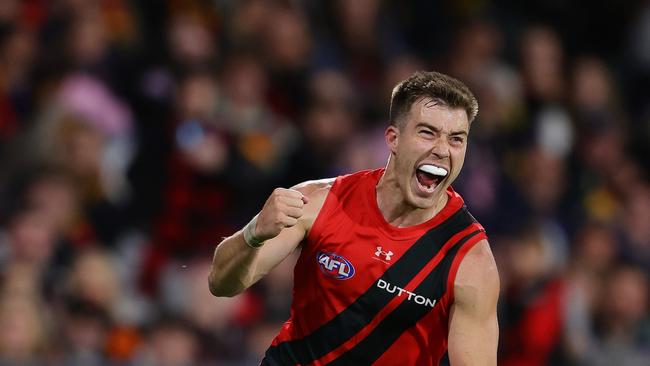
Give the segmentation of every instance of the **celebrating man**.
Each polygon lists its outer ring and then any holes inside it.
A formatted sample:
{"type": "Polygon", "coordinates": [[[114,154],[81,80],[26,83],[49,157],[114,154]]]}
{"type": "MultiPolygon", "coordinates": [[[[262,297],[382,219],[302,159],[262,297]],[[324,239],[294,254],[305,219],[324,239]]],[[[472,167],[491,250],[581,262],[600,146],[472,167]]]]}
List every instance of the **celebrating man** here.
{"type": "Polygon", "coordinates": [[[437,72],[417,72],[394,87],[390,109],[390,123],[384,135],[390,152],[387,167],[328,179],[305,182],[290,189],[277,188],[270,196],[257,216],[241,230],[223,241],[216,249],[209,279],[210,289],[215,296],[234,296],[260,279],[300,245],[301,254],[294,271],[294,292],[291,315],[267,351],[261,365],[437,365],[447,349],[452,365],[495,365],[498,334],[496,312],[499,284],[497,269],[483,228],[469,213],[461,197],[450,186],[459,174],[464,162],[470,125],[478,111],[477,101],[468,88],[458,80],[437,72]]]}

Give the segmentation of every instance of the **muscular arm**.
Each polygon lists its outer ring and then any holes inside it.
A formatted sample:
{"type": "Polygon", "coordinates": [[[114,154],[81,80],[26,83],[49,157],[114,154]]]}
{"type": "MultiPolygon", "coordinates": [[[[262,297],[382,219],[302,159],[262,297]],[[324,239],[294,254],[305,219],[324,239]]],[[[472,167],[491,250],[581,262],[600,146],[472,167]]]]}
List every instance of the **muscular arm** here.
{"type": "Polygon", "coordinates": [[[499,279],[497,269],[487,241],[483,239],[471,249],[462,260],[456,276],[454,288],[454,296],[455,300],[451,310],[448,350],[451,366],[475,366],[479,365],[492,366],[497,365],[498,326],[496,312],[496,308],[499,291],[499,279]]]}
{"type": "MultiPolygon", "coordinates": [[[[262,210],[271,215],[265,215],[272,220],[283,212],[290,212],[294,216],[300,215],[295,220],[285,215],[284,222],[277,224],[285,226],[277,235],[265,241],[263,246],[259,248],[253,248],[247,245],[244,240],[243,229],[222,241],[215,250],[211,270],[208,280],[211,293],[216,296],[234,296],[245,290],[265,275],[295,250],[307,234],[319,212],[329,191],[332,180],[322,180],[303,183],[281,193],[300,197],[301,193],[305,198],[301,201],[306,203],[301,207],[287,207],[283,199],[273,202],[276,191],[269,199],[262,210]]],[[[258,217],[258,233],[262,224],[261,211],[258,217]]]]}

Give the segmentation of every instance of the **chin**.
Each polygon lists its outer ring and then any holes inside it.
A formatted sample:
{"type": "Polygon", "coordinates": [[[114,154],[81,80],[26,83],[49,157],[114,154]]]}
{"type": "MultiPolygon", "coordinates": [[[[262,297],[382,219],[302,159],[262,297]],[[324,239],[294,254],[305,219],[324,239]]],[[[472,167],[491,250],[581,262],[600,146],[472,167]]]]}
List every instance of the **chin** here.
{"type": "Polygon", "coordinates": [[[421,209],[429,209],[435,207],[437,195],[435,193],[428,197],[423,197],[416,194],[412,192],[409,192],[408,196],[408,204],[416,208],[421,209]]]}
{"type": "Polygon", "coordinates": [[[444,181],[439,183],[433,190],[431,193],[426,193],[421,190],[417,181],[414,176],[411,182],[410,188],[405,197],[407,197],[408,204],[419,209],[430,209],[435,207],[438,202],[441,195],[445,194],[446,188],[444,184],[444,181]]]}

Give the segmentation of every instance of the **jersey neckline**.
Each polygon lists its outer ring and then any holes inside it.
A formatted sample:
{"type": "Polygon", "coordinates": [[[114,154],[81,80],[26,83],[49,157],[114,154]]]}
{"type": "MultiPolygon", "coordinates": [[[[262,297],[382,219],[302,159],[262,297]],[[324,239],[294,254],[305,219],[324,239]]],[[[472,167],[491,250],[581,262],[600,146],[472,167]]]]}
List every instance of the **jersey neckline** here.
{"type": "Polygon", "coordinates": [[[377,204],[377,196],[376,187],[380,179],[384,175],[385,168],[382,168],[370,171],[370,177],[368,177],[371,183],[366,195],[367,204],[370,208],[371,215],[379,228],[391,237],[400,240],[405,239],[409,239],[413,236],[419,236],[423,234],[428,230],[438,225],[444,221],[463,206],[464,202],[459,194],[455,192],[451,186],[447,188],[446,192],[448,196],[447,204],[432,218],[422,223],[405,227],[399,227],[392,225],[386,221],[377,204]]]}

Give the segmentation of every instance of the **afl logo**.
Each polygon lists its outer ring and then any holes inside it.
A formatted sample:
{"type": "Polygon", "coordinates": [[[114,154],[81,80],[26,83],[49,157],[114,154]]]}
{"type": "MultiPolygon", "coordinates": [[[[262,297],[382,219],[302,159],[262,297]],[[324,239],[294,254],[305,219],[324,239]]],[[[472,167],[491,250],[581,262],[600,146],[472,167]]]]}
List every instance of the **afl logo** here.
{"type": "Polygon", "coordinates": [[[323,273],[328,276],[340,280],[345,280],[354,276],[355,271],[353,265],[345,258],[334,253],[317,252],[317,260],[320,268],[323,273]]]}

